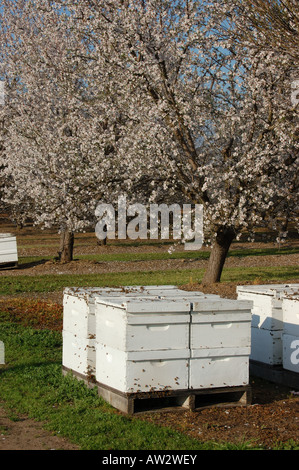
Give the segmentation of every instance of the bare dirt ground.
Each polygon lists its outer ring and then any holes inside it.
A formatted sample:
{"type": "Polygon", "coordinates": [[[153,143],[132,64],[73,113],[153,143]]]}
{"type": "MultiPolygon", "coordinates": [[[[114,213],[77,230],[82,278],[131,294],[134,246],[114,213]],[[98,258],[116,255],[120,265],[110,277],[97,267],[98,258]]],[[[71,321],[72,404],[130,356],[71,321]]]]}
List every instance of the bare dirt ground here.
{"type": "MultiPolygon", "coordinates": [[[[251,441],[252,445],[260,445],[270,449],[275,448],[276,444],[294,440],[299,450],[299,391],[272,383],[251,376],[252,396],[252,404],[246,407],[212,408],[194,412],[184,411],[162,413],[158,412],[142,415],[137,419],[144,419],[163,426],[169,426],[202,441],[209,441],[239,443],[251,441]]],[[[197,269],[206,267],[207,260],[168,260],[162,261],[100,262],[76,260],[76,255],[86,253],[153,252],[164,251],[168,248],[157,245],[139,247],[125,246],[112,246],[102,247],[90,243],[87,236],[82,238],[75,251],[75,261],[62,265],[52,260],[20,266],[18,269],[0,269],[0,283],[2,275],[19,275],[30,276],[46,274],[81,273],[95,273],[166,270],[173,269],[197,269]]],[[[12,421],[6,414],[0,403],[0,450],[46,450],[50,449],[73,450],[77,448],[66,440],[43,430],[42,425],[25,417],[12,421]]],[[[299,254],[233,257],[227,259],[225,267],[299,266],[299,254]]],[[[18,255],[25,256],[37,256],[56,255],[57,241],[51,234],[45,234],[40,246],[36,240],[36,234],[28,229],[20,236],[21,244],[18,255]]],[[[199,290],[209,293],[216,293],[228,298],[236,298],[236,283],[219,283],[207,288],[194,284],[183,287],[188,290],[199,290]]],[[[19,294],[24,297],[46,299],[62,304],[62,292],[50,292],[41,294],[19,294]]],[[[239,249],[251,247],[260,248],[278,247],[275,242],[260,242],[235,244],[234,249],[239,249]]],[[[288,246],[299,246],[298,240],[293,240],[288,246]]],[[[299,282],[299,279],[290,279],[286,282],[299,282]]]]}
{"type": "Polygon", "coordinates": [[[5,411],[3,407],[0,406],[0,451],[11,450],[43,450],[47,451],[52,450],[70,450],[68,451],[78,450],[78,447],[72,444],[62,437],[50,433],[44,429],[41,424],[25,416],[17,416],[13,421],[5,411]]]}

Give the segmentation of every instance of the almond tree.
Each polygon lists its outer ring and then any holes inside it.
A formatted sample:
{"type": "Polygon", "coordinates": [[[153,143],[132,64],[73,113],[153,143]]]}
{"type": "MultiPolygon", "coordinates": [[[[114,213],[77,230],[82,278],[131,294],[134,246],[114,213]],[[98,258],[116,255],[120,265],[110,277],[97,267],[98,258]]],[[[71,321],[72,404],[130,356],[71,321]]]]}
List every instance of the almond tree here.
{"type": "Polygon", "coordinates": [[[242,232],[263,223],[274,224],[279,217],[293,214],[296,206],[298,143],[297,107],[292,106],[290,89],[292,64],[288,56],[254,48],[235,41],[233,32],[229,30],[223,36],[220,26],[227,21],[228,14],[236,15],[235,5],[221,1],[177,0],[173,2],[162,0],[82,0],[53,2],[41,0],[14,3],[22,6],[20,15],[12,15],[9,27],[13,29],[14,47],[5,51],[10,76],[15,77],[18,86],[11,99],[15,112],[7,147],[7,169],[21,189],[18,194],[29,194],[35,205],[34,212],[36,220],[44,224],[59,223],[72,233],[90,221],[90,212],[95,200],[106,199],[109,203],[122,187],[133,197],[144,196],[142,181],[148,181],[147,192],[153,202],[164,194],[204,205],[205,236],[211,240],[212,250],[204,282],[219,282],[226,255],[232,242],[242,232]],[[18,166],[14,162],[15,154],[19,157],[18,166]]]}
{"type": "Polygon", "coordinates": [[[91,59],[90,52],[74,27],[76,20],[71,11],[63,12],[59,3],[42,0],[35,2],[30,0],[14,2],[2,1],[2,74],[6,76],[6,112],[10,117],[6,132],[3,176],[12,183],[6,187],[6,200],[14,207],[21,206],[24,210],[23,217],[29,216],[41,227],[57,227],[61,233],[61,246],[59,251],[62,261],[70,261],[73,255],[74,233],[95,225],[94,211],[97,203],[108,191],[107,184],[119,179],[116,159],[112,157],[116,136],[115,127],[118,119],[113,103],[112,83],[104,82],[98,70],[96,84],[89,70],[91,59]],[[24,200],[28,204],[25,212],[24,200]]]}
{"type": "Polygon", "coordinates": [[[235,40],[239,41],[243,44],[249,44],[259,50],[273,51],[287,55],[293,60],[298,69],[299,63],[299,4],[297,0],[229,0],[233,9],[229,12],[228,21],[233,20],[234,24],[234,29],[229,29],[229,34],[233,34],[235,40]]]}
{"type": "MultiPolygon", "coordinates": [[[[292,106],[290,89],[292,64],[288,56],[266,51],[258,51],[242,44],[234,44],[234,34],[219,35],[219,25],[226,20],[230,5],[225,2],[144,0],[101,2],[85,0],[74,7],[81,12],[82,28],[88,18],[88,28],[84,31],[95,52],[106,59],[106,70],[121,85],[117,105],[126,110],[132,124],[127,130],[127,139],[120,150],[136,173],[142,168],[148,174],[162,178],[164,191],[179,191],[192,202],[204,204],[205,228],[211,240],[212,250],[204,282],[218,282],[231,243],[244,229],[249,230],[263,223],[275,225],[277,219],[286,213],[293,214],[296,206],[298,151],[298,130],[297,109],[292,106]]],[[[153,187],[153,196],[159,188],[153,187]]]]}

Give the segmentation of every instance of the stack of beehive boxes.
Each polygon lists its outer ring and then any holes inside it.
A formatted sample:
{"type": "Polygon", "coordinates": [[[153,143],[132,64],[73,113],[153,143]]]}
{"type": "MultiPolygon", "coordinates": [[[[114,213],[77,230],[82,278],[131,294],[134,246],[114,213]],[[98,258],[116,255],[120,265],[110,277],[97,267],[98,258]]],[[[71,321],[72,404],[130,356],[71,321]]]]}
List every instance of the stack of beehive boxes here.
{"type": "MultiPolygon", "coordinates": [[[[69,369],[82,376],[95,376],[96,370],[96,328],[95,305],[95,295],[105,295],[105,297],[117,297],[126,293],[127,296],[134,296],[139,291],[131,288],[129,293],[127,288],[76,288],[72,287],[64,289],[63,304],[63,366],[67,369],[69,369]]],[[[167,287],[171,289],[172,285],[167,287]]]]}
{"type": "Polygon", "coordinates": [[[82,376],[95,375],[95,362],[96,358],[95,351],[95,320],[94,297],[95,293],[100,289],[88,289],[68,288],[64,290],[63,305],[63,351],[62,362],[64,367],[82,376]]]}
{"type": "Polygon", "coordinates": [[[190,368],[189,387],[193,389],[223,387],[245,385],[249,384],[249,360],[251,341],[251,312],[252,302],[223,299],[202,299],[194,302],[191,317],[190,344],[190,368]]]}
{"type": "Polygon", "coordinates": [[[277,285],[271,285],[238,286],[237,291],[239,300],[250,300],[253,302],[251,332],[251,352],[250,359],[259,362],[273,366],[282,365],[283,359],[283,349],[282,338],[284,327],[284,323],[282,305],[284,295],[295,291],[299,286],[298,284],[289,284],[277,285]]]}
{"type": "MultiPolygon", "coordinates": [[[[114,299],[117,300],[121,298],[127,299],[141,297],[144,301],[149,298],[162,300],[166,296],[172,295],[175,298],[188,298],[192,295],[193,299],[204,294],[196,293],[186,292],[176,288],[175,286],[170,285],[168,286],[126,286],[122,288],[79,288],[73,287],[64,289],[63,304],[63,358],[62,356],[63,367],[70,370],[83,377],[96,376],[96,328],[95,299],[98,298],[108,302],[114,299]]],[[[118,328],[116,328],[113,334],[117,334],[118,328]]]]}
{"type": "Polygon", "coordinates": [[[177,299],[170,300],[156,299],[130,299],[122,298],[111,300],[96,297],[96,359],[97,363],[96,374],[96,382],[124,393],[149,392],[154,391],[182,389],[188,388],[189,333],[190,311],[190,302],[177,299]]]}
{"type": "Polygon", "coordinates": [[[251,312],[252,302],[223,299],[215,295],[205,295],[199,292],[186,292],[171,286],[146,286],[144,287],[126,287],[122,289],[66,289],[64,293],[64,325],[63,366],[84,376],[88,372],[94,373],[97,383],[122,393],[138,393],[168,390],[188,390],[247,385],[250,348],[251,312]]]}
{"type": "Polygon", "coordinates": [[[285,295],[282,300],[283,320],[283,332],[282,336],[283,352],[283,368],[290,371],[299,373],[299,294],[298,289],[296,293],[285,295]]]}

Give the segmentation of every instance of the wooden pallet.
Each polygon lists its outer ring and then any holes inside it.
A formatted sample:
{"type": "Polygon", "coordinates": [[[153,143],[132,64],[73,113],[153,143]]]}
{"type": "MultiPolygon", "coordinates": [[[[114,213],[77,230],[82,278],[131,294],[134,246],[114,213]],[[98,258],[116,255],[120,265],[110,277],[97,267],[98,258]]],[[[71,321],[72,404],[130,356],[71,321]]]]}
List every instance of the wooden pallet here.
{"type": "Polygon", "coordinates": [[[98,394],[114,407],[123,412],[130,415],[158,411],[172,411],[187,410],[194,411],[211,407],[221,407],[244,406],[251,404],[251,389],[250,385],[246,386],[217,388],[194,390],[171,390],[150,392],[128,393],[123,393],[108,386],[97,382],[98,394]]]}
{"type": "Polygon", "coordinates": [[[90,388],[97,387],[99,396],[101,397],[115,408],[129,415],[160,411],[178,411],[182,410],[199,411],[197,410],[213,407],[226,407],[247,406],[251,404],[251,385],[203,389],[172,390],[130,393],[125,393],[98,382],[96,382],[94,377],[89,377],[78,373],[63,366],[62,371],[64,375],[71,374],[79,380],[81,380],[90,388]]]}

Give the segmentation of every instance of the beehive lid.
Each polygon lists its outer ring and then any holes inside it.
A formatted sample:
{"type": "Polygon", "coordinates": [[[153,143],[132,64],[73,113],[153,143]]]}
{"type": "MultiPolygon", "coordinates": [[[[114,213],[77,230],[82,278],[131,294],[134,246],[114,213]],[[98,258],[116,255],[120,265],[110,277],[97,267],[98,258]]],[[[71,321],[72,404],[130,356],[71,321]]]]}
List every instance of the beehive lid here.
{"type": "Polygon", "coordinates": [[[282,298],[287,300],[299,301],[299,292],[297,288],[294,292],[289,292],[285,294],[284,294],[282,298]]]}
{"type": "Polygon", "coordinates": [[[64,293],[70,295],[79,295],[77,296],[89,294],[106,295],[113,295],[117,294],[126,295],[139,295],[143,293],[149,293],[150,291],[154,293],[159,290],[159,291],[163,289],[170,290],[177,288],[174,286],[135,286],[113,287],[78,287],[75,286],[71,287],[67,287],[64,289],[64,293]]]}
{"type": "Polygon", "coordinates": [[[253,305],[253,301],[241,300],[234,300],[222,298],[209,298],[205,299],[200,299],[193,301],[193,313],[199,313],[206,312],[218,314],[216,313],[220,312],[232,312],[251,311],[253,305]]]}
{"type": "Polygon", "coordinates": [[[127,313],[158,313],[181,312],[190,312],[190,302],[186,300],[167,298],[169,299],[164,299],[152,297],[128,298],[124,296],[117,298],[112,299],[108,297],[104,298],[103,296],[96,296],[95,299],[96,304],[101,304],[126,310],[127,313]]]}
{"type": "Polygon", "coordinates": [[[294,291],[299,289],[299,284],[271,284],[267,285],[259,285],[241,286],[237,286],[237,292],[252,293],[256,294],[267,295],[280,298],[285,294],[290,293],[294,291]]]}
{"type": "Polygon", "coordinates": [[[98,296],[104,299],[115,298],[115,297],[132,298],[140,297],[140,299],[151,298],[155,298],[163,300],[169,299],[173,299],[184,301],[188,300],[189,301],[199,298],[220,298],[220,296],[212,294],[205,294],[201,292],[185,291],[170,285],[164,286],[125,286],[120,288],[108,287],[90,287],[86,288],[76,287],[66,287],[64,290],[64,296],[75,296],[80,298],[84,298],[90,302],[94,296],[98,296]]]}
{"type": "Polygon", "coordinates": [[[78,287],[66,287],[63,291],[65,295],[72,295],[76,296],[81,297],[88,295],[100,295],[104,294],[109,296],[112,291],[115,294],[122,291],[121,290],[120,288],[111,288],[91,287],[86,288],[78,287]]]}

